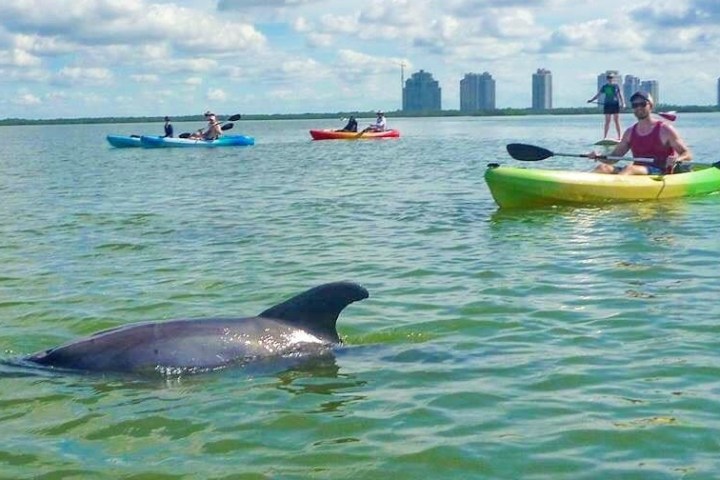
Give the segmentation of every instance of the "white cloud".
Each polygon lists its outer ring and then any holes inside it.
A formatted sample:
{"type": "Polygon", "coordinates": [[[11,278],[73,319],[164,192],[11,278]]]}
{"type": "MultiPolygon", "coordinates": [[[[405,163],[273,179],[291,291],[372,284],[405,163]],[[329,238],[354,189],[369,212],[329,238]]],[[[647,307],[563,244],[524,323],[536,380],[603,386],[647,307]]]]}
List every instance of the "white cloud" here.
{"type": "Polygon", "coordinates": [[[105,68],[92,68],[70,67],[63,67],[58,73],[56,79],[60,84],[80,85],[84,84],[95,85],[107,85],[113,78],[113,73],[109,70],[105,68]]]}
{"type": "Polygon", "coordinates": [[[140,83],[155,83],[159,82],[159,76],[154,74],[133,74],[129,77],[134,81],[140,83]]]}
{"type": "Polygon", "coordinates": [[[0,65],[6,65],[20,67],[35,67],[41,65],[40,59],[24,50],[18,49],[14,49],[10,50],[0,51],[0,65]]]}
{"type": "Polygon", "coordinates": [[[213,102],[223,102],[227,100],[228,96],[222,89],[212,88],[207,91],[206,96],[206,100],[213,102]]]}
{"type": "MultiPolygon", "coordinates": [[[[458,84],[464,73],[489,71],[497,81],[497,106],[528,106],[530,76],[539,66],[553,70],[555,106],[577,106],[595,87],[596,74],[610,68],[660,82],[664,100],[701,104],[716,102],[717,52],[720,48],[720,2],[713,0],[608,0],[598,5],[570,0],[366,0],[362,3],[325,0],[110,0],[15,0],[5,3],[0,18],[0,95],[10,100],[26,85],[33,90],[22,92],[42,101],[32,106],[39,115],[56,116],[60,108],[72,108],[73,115],[107,114],[114,109],[126,114],[174,113],[167,107],[172,104],[186,112],[203,111],[210,100],[215,104],[242,99],[244,110],[263,113],[373,108],[400,104],[399,65],[404,61],[406,78],[419,68],[429,72],[442,84],[444,108],[457,108],[458,84]],[[120,105],[113,99],[118,97],[144,99],[120,105]],[[693,88],[682,88],[685,78],[693,88]]],[[[17,115],[10,101],[6,99],[7,116],[17,115]]]]}
{"type": "Polygon", "coordinates": [[[23,106],[34,106],[39,105],[43,102],[38,97],[29,93],[23,93],[14,98],[13,103],[23,106]]]}

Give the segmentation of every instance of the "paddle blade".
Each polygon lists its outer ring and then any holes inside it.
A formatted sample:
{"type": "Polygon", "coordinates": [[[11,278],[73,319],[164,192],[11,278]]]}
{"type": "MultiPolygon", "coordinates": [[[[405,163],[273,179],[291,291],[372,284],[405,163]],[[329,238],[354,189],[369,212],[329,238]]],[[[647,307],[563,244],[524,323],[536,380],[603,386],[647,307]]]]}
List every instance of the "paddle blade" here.
{"type": "Polygon", "coordinates": [[[227,121],[232,122],[240,120],[242,118],[241,114],[236,114],[231,116],[225,121],[227,121]]]}
{"type": "Polygon", "coordinates": [[[178,136],[178,137],[184,139],[186,139],[190,137],[191,135],[191,133],[183,133],[178,136]]]}
{"type": "Polygon", "coordinates": [[[553,152],[544,148],[526,144],[516,143],[511,143],[506,146],[509,155],[516,160],[525,161],[539,161],[554,156],[553,152]]]}
{"type": "Polygon", "coordinates": [[[225,131],[233,128],[234,126],[234,124],[232,123],[227,123],[221,126],[221,130],[225,131]]]}
{"type": "Polygon", "coordinates": [[[661,117],[670,121],[675,121],[677,117],[677,115],[676,111],[668,111],[666,112],[660,112],[657,114],[661,117]]]}

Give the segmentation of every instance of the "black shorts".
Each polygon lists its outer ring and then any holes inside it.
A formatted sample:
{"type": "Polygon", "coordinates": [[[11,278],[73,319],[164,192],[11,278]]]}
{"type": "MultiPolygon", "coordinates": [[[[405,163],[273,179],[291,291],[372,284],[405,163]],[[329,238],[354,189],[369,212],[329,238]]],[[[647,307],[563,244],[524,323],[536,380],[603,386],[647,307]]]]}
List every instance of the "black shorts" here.
{"type": "Polygon", "coordinates": [[[619,103],[606,103],[605,102],[603,112],[604,110],[604,114],[618,114],[620,110],[620,108],[619,103]]]}

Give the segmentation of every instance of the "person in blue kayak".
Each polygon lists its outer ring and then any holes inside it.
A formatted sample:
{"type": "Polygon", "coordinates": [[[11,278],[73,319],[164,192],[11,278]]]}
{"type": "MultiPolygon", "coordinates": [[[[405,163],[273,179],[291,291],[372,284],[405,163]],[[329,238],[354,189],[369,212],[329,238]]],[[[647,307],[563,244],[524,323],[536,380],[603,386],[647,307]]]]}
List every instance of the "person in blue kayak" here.
{"type": "Polygon", "coordinates": [[[222,135],[222,130],[220,126],[220,122],[218,122],[215,114],[210,111],[206,111],[204,115],[208,123],[206,130],[200,129],[195,133],[188,138],[195,139],[200,139],[210,141],[215,140],[222,135]]]}
{"type": "Polygon", "coordinates": [[[354,116],[350,116],[350,117],[347,123],[342,129],[341,129],[337,131],[346,132],[357,132],[358,126],[357,120],[356,120],[354,116]]]}
{"type": "Polygon", "coordinates": [[[170,119],[167,115],[164,118],[165,123],[164,126],[165,138],[171,138],[174,136],[174,132],[172,124],[170,123],[170,119]]]}
{"type": "MultiPolygon", "coordinates": [[[[646,92],[638,91],[631,96],[630,100],[634,115],[638,120],[636,124],[626,130],[620,142],[608,156],[624,156],[629,150],[637,160],[623,168],[604,163],[598,164],[594,171],[598,173],[616,173],[622,175],[657,175],[679,173],[685,170],[680,162],[688,162],[692,160],[692,153],[674,127],[668,123],[651,116],[654,103],[652,95],[646,92]],[[641,157],[651,159],[651,163],[640,162],[641,157]]],[[[595,160],[600,156],[592,151],[587,157],[595,160]]]]}
{"type": "Polygon", "coordinates": [[[220,122],[218,122],[215,114],[207,110],[204,114],[208,122],[207,128],[203,134],[203,138],[206,140],[214,140],[218,138],[222,135],[222,131],[220,126],[220,122]]]}
{"type": "Polygon", "coordinates": [[[604,95],[603,106],[603,112],[605,116],[604,131],[604,138],[607,138],[611,119],[614,121],[618,140],[621,136],[621,130],[619,120],[619,115],[620,109],[625,107],[625,103],[620,86],[614,83],[615,75],[609,72],[606,78],[607,82],[599,90],[587,103],[591,103],[600,97],[600,95],[604,95]]]}

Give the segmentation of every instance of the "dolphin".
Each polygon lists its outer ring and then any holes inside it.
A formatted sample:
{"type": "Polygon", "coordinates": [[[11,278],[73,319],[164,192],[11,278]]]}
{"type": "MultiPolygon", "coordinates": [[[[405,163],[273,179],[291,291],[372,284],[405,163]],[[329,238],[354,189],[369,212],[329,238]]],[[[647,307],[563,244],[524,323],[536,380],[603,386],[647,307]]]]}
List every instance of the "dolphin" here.
{"type": "Polygon", "coordinates": [[[27,362],[55,368],[100,372],[167,373],[200,372],[218,369],[233,365],[243,365],[257,360],[282,357],[322,355],[342,343],[335,327],[340,312],[351,303],[368,298],[369,292],[360,285],[350,282],[334,282],[315,287],[270,308],[254,317],[238,318],[183,319],[158,322],[145,322],[108,329],[26,357],[27,362]]]}

